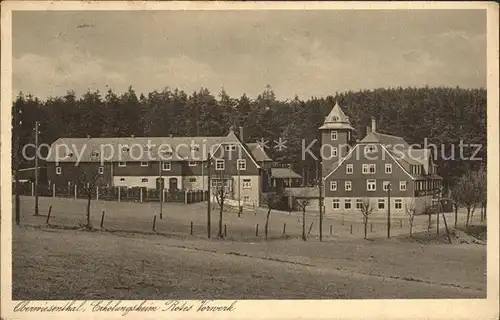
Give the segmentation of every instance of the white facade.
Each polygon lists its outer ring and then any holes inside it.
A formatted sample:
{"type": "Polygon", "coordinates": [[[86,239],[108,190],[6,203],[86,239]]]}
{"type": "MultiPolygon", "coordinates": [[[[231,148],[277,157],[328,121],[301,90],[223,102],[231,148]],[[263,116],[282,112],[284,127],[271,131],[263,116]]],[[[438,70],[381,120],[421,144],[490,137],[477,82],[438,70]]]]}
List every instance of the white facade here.
{"type": "MultiPolygon", "coordinates": [[[[120,186],[132,188],[133,187],[143,187],[151,189],[156,189],[156,180],[161,177],[158,175],[154,176],[113,176],[113,186],[120,186]]],[[[177,189],[182,189],[183,183],[183,177],[179,176],[161,176],[164,180],[165,185],[165,189],[170,190],[170,178],[177,178],[177,189]]]]}

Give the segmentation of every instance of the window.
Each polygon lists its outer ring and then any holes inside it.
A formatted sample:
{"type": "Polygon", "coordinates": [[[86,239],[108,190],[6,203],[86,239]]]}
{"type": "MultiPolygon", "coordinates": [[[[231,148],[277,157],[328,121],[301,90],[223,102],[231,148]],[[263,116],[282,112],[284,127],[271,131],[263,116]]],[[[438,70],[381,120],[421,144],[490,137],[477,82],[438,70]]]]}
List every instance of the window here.
{"type": "Polygon", "coordinates": [[[385,209],[385,199],[378,199],[378,209],[381,210],[385,209]]]}
{"type": "Polygon", "coordinates": [[[407,189],[407,182],[405,181],[400,181],[400,191],[406,191],[407,189]]]}
{"type": "Polygon", "coordinates": [[[374,179],[371,179],[367,180],[367,190],[370,191],[375,191],[376,189],[376,180],[374,179]]]}
{"type": "Polygon", "coordinates": [[[370,164],[369,167],[369,172],[370,174],[374,174],[376,171],[376,165],[374,164],[370,164]]]}
{"type": "Polygon", "coordinates": [[[121,147],[123,148],[121,149],[123,153],[125,153],[129,152],[129,150],[128,146],[123,146],[125,147],[121,147]]]}
{"type": "Polygon", "coordinates": [[[236,145],[226,145],[225,148],[226,151],[235,151],[236,149],[236,145]]]}
{"type": "Polygon", "coordinates": [[[144,183],[148,182],[148,179],[146,178],[142,178],[141,182],[144,183]]]}
{"type": "Polygon", "coordinates": [[[337,210],[340,209],[340,203],[339,199],[333,199],[333,209],[337,210]]]}
{"type": "Polygon", "coordinates": [[[142,166],[140,167],[148,167],[149,165],[149,163],[144,161],[143,162],[142,161],[140,165],[142,166]]]}
{"type": "Polygon", "coordinates": [[[166,157],[170,157],[172,156],[172,152],[168,150],[162,150],[161,152],[162,156],[166,157]]]}
{"type": "Polygon", "coordinates": [[[346,210],[350,210],[351,208],[351,199],[345,199],[344,202],[344,207],[346,210]]]}
{"type": "Polygon", "coordinates": [[[331,134],[331,140],[336,140],[338,139],[338,135],[337,131],[332,131],[331,134]]]}
{"type": "Polygon", "coordinates": [[[195,146],[193,146],[193,148],[192,146],[190,150],[193,152],[195,152],[199,151],[199,147],[195,146]]]}
{"type": "Polygon", "coordinates": [[[238,159],[237,162],[237,166],[238,170],[246,170],[246,159],[238,159]]]}
{"type": "Polygon", "coordinates": [[[330,191],[336,191],[337,189],[337,182],[335,181],[330,181],[330,191]]]}
{"type": "Polygon", "coordinates": [[[336,115],[335,117],[334,115],[333,120],[335,122],[339,121],[339,119],[336,115]]]}
{"type": "Polygon", "coordinates": [[[353,164],[347,164],[346,167],[346,174],[353,174],[353,164]]]}
{"type": "Polygon", "coordinates": [[[144,145],[144,150],[145,152],[149,152],[150,150],[150,148],[147,144],[145,147],[144,145]]]}
{"type": "Polygon", "coordinates": [[[352,182],[350,181],[345,181],[345,191],[351,191],[352,189],[352,182]]]}
{"type": "Polygon", "coordinates": [[[120,178],[120,181],[125,181],[125,178],[120,178]]]}
{"type": "Polygon", "coordinates": [[[383,190],[387,192],[389,190],[390,182],[388,181],[384,181],[383,184],[383,190]]]}
{"type": "Polygon", "coordinates": [[[121,167],[126,167],[126,162],[122,161],[118,163],[118,166],[121,167]]]}
{"type": "Polygon", "coordinates": [[[244,196],[243,201],[247,203],[250,202],[250,197],[248,196],[244,196]]]}
{"type": "Polygon", "coordinates": [[[56,174],[59,175],[62,173],[62,168],[60,167],[56,167],[56,174]]]}
{"type": "Polygon", "coordinates": [[[94,160],[95,159],[99,156],[99,153],[95,151],[94,150],[91,154],[91,156],[94,160]]]}
{"type": "Polygon", "coordinates": [[[211,180],[211,186],[213,187],[217,187],[219,180],[211,180]]]}
{"type": "Polygon", "coordinates": [[[388,174],[392,174],[392,164],[385,164],[385,173],[388,174]]]}
{"type": "Polygon", "coordinates": [[[395,209],[400,210],[402,209],[402,199],[395,199],[395,209]]]}
{"type": "Polygon", "coordinates": [[[188,164],[188,166],[192,167],[197,165],[196,161],[189,161],[188,164]]]}
{"type": "Polygon", "coordinates": [[[363,208],[363,200],[361,199],[356,199],[356,209],[360,210],[361,209],[363,208]]]}
{"type": "Polygon", "coordinates": [[[243,179],[242,188],[246,189],[251,188],[251,180],[249,179],[243,179]]]}
{"type": "Polygon", "coordinates": [[[162,171],[170,171],[171,169],[171,162],[162,162],[162,171]]]}
{"type": "Polygon", "coordinates": [[[365,146],[364,151],[366,153],[372,153],[376,151],[376,149],[374,145],[367,145],[369,146],[365,146]]]}
{"type": "Polygon", "coordinates": [[[98,173],[101,174],[105,173],[104,172],[104,167],[102,166],[101,165],[98,169],[98,173]]]}
{"type": "Polygon", "coordinates": [[[191,178],[190,177],[189,182],[192,183],[196,182],[196,178],[191,178]]]}
{"type": "Polygon", "coordinates": [[[224,170],[225,168],[225,163],[224,159],[216,159],[216,170],[224,170]]]}
{"type": "Polygon", "coordinates": [[[338,148],[336,147],[332,147],[331,150],[331,157],[337,157],[338,153],[338,148]]]}
{"type": "Polygon", "coordinates": [[[369,172],[369,165],[367,164],[362,164],[362,170],[363,174],[368,174],[369,172]]]}

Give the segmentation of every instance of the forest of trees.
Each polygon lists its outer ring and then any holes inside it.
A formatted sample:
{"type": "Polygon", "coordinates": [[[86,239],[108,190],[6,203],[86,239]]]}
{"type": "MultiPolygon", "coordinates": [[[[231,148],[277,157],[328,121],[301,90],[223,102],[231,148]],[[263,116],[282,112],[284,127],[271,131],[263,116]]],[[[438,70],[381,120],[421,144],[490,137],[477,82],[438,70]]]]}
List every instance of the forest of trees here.
{"type": "MultiPolygon", "coordinates": [[[[30,95],[19,94],[14,102],[13,112],[18,112],[21,123],[13,132],[19,135],[19,144],[33,143],[35,120],[40,122],[40,143],[50,144],[60,137],[79,137],[155,136],[207,136],[226,135],[230,127],[244,127],[245,142],[254,142],[261,139],[276,140],[280,137],[286,141],[286,148],[280,151],[271,148],[265,151],[275,160],[292,164],[294,169],[310,180],[314,179],[318,170],[318,162],[311,158],[302,161],[302,138],[306,146],[315,139],[320,139],[319,128],[336,101],[341,105],[356,130],[355,136],[362,139],[371,116],[375,116],[378,122],[377,127],[378,132],[401,136],[409,143],[423,144],[425,138],[431,143],[444,147],[444,153],[439,150],[438,163],[440,173],[448,184],[468,170],[477,168],[486,163],[486,107],[487,95],[485,89],[437,88],[398,88],[343,92],[324,98],[281,100],[277,99],[271,87],[267,86],[254,100],[245,95],[238,98],[231,97],[224,91],[214,94],[205,89],[189,94],[177,89],[165,89],[138,96],[132,88],[122,94],[116,94],[110,90],[105,94],[98,92],[87,92],[78,98],[73,91],[61,97],[53,97],[43,101],[30,95]],[[483,161],[443,160],[442,154],[449,158],[454,145],[456,158],[460,155],[458,148],[461,140],[466,144],[482,144],[482,149],[476,156],[483,161]]],[[[464,155],[471,155],[475,148],[464,148],[464,155]]],[[[21,160],[20,167],[34,166],[21,160]]],[[[319,142],[314,150],[319,155],[319,142]]]]}

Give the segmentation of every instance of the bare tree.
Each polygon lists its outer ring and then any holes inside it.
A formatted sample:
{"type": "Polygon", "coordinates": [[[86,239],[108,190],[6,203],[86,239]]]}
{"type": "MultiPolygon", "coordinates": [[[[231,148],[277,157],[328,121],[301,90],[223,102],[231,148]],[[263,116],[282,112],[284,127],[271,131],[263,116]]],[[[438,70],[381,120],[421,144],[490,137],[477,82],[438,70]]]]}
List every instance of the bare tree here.
{"type": "Polygon", "coordinates": [[[485,220],[486,216],[487,193],[487,177],[486,170],[483,166],[476,174],[476,182],[478,201],[480,204],[481,213],[481,217],[480,218],[482,223],[485,220]]]}
{"type": "Polygon", "coordinates": [[[422,215],[423,214],[428,216],[428,221],[427,230],[429,234],[432,226],[432,214],[434,213],[434,209],[432,205],[432,203],[431,205],[425,197],[424,200],[422,215]]]}
{"type": "Polygon", "coordinates": [[[363,216],[364,230],[364,239],[367,239],[367,233],[368,219],[372,212],[373,212],[374,208],[370,201],[370,199],[366,198],[364,198],[359,209],[363,216]]]}
{"type": "Polygon", "coordinates": [[[268,193],[270,194],[265,194],[263,198],[263,203],[266,204],[268,211],[266,216],[265,229],[265,238],[267,241],[268,237],[268,228],[269,220],[271,212],[272,209],[276,209],[278,205],[282,198],[282,195],[278,193],[268,193]]]}
{"type": "Polygon", "coordinates": [[[220,210],[219,213],[219,228],[218,237],[223,239],[223,227],[222,229],[223,221],[223,213],[225,201],[229,198],[232,192],[232,177],[225,175],[225,170],[220,170],[215,177],[215,181],[216,187],[212,190],[220,210]]]}
{"type": "Polygon", "coordinates": [[[466,222],[466,226],[468,226],[476,207],[477,203],[481,201],[481,193],[479,190],[478,181],[481,177],[478,173],[478,171],[468,171],[460,178],[458,183],[459,185],[460,197],[459,195],[460,204],[466,208],[467,212],[466,222]]]}
{"type": "Polygon", "coordinates": [[[99,167],[96,165],[91,165],[90,167],[86,167],[81,169],[81,173],[79,177],[80,187],[83,188],[85,195],[87,199],[86,218],[86,229],[91,229],[92,228],[90,216],[90,212],[92,196],[93,193],[96,189],[100,180],[99,167]]]}
{"type": "Polygon", "coordinates": [[[297,201],[298,206],[302,211],[302,235],[302,240],[305,241],[307,240],[306,235],[306,230],[305,232],[306,224],[306,214],[305,212],[307,207],[310,203],[310,200],[305,198],[298,198],[297,201]]]}
{"type": "Polygon", "coordinates": [[[411,237],[414,223],[414,220],[416,212],[416,206],[415,201],[413,198],[411,201],[405,204],[405,211],[408,217],[409,225],[409,231],[411,237]]]}
{"type": "Polygon", "coordinates": [[[452,188],[451,191],[451,196],[452,204],[454,211],[454,225],[455,229],[457,227],[458,215],[458,211],[460,207],[461,199],[461,192],[460,187],[461,189],[461,184],[459,183],[455,183],[452,188]]]}

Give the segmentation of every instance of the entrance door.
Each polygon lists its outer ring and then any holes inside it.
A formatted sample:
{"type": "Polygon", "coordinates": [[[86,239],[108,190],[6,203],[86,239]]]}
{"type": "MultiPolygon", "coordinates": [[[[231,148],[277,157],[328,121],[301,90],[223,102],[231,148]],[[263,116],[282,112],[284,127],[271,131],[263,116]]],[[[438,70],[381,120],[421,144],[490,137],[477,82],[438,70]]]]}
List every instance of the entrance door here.
{"type": "Polygon", "coordinates": [[[173,191],[177,190],[178,183],[178,179],[176,178],[170,178],[169,181],[169,191],[173,191]]]}
{"type": "Polygon", "coordinates": [[[156,189],[159,190],[163,188],[164,188],[165,179],[163,178],[162,177],[160,181],[160,178],[157,178],[156,181],[156,189]]]}

